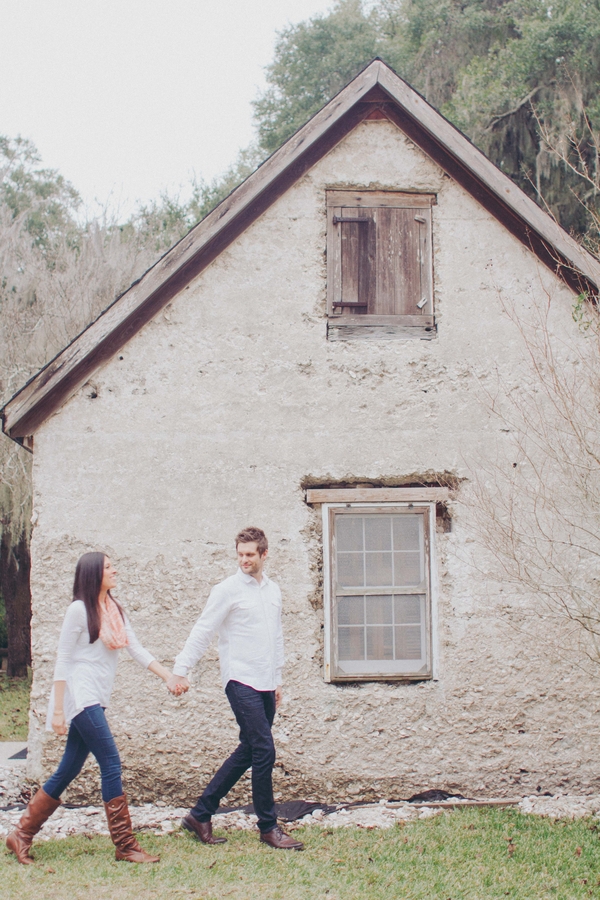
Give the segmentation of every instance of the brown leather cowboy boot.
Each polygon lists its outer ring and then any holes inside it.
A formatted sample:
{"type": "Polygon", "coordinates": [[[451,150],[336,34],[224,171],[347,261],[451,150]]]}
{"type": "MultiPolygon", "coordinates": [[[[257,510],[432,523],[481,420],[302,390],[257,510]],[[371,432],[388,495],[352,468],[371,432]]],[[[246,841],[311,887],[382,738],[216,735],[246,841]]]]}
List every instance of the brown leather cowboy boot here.
{"type": "Polygon", "coordinates": [[[136,863],[145,863],[158,862],[161,857],[149,855],[141,848],[132,832],[132,826],[125,794],[112,799],[104,804],[111,838],[116,848],[115,857],[118,861],[123,860],[136,863]]]}
{"type": "Polygon", "coordinates": [[[34,837],[39,831],[44,823],[58,807],[61,801],[50,797],[44,790],[40,788],[29,803],[22,816],[15,830],[9,834],[6,840],[6,847],[15,854],[19,862],[23,864],[30,864],[34,861],[29,852],[34,837]]]}
{"type": "Polygon", "coordinates": [[[265,833],[261,833],[260,841],[263,842],[276,849],[296,850],[300,851],[304,849],[304,844],[288,835],[277,825],[275,828],[265,833]]]}

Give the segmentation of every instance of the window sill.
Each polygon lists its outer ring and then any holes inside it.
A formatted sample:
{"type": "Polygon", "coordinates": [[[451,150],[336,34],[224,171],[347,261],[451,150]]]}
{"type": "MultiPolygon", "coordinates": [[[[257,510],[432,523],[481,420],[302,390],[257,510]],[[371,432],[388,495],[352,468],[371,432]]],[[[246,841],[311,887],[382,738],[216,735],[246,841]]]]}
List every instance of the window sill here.
{"type": "Polygon", "coordinates": [[[372,675],[360,674],[353,674],[343,675],[337,674],[331,677],[329,683],[368,682],[412,682],[433,680],[433,674],[430,672],[423,674],[376,674],[372,675]]]}
{"type": "Polygon", "coordinates": [[[361,315],[329,315],[328,320],[327,336],[328,340],[405,340],[409,339],[430,340],[436,337],[437,332],[434,318],[430,316],[383,316],[361,315]]]}

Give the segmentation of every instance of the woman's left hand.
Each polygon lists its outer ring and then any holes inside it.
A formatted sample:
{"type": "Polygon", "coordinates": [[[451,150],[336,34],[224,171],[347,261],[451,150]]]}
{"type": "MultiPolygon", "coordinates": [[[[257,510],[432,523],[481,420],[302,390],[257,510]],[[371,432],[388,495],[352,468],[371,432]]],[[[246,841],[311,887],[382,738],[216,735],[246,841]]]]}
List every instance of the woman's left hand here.
{"type": "Polygon", "coordinates": [[[63,712],[54,712],[52,719],[52,728],[55,733],[59,735],[63,735],[67,734],[67,729],[65,717],[63,712]]]}

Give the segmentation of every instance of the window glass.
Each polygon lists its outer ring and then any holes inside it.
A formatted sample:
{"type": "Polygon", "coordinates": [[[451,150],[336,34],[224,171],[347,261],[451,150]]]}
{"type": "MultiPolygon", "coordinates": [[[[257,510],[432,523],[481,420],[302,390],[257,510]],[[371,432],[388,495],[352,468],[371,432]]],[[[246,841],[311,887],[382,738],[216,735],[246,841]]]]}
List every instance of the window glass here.
{"type": "Polygon", "coordinates": [[[426,511],[382,513],[365,509],[361,514],[340,512],[334,516],[333,544],[335,549],[333,565],[334,597],[334,642],[337,653],[338,676],[345,677],[394,676],[426,675],[430,672],[429,651],[429,592],[427,572],[426,511]]]}
{"type": "Polygon", "coordinates": [[[406,515],[388,516],[366,515],[362,516],[339,516],[336,534],[337,554],[337,578],[339,585],[346,587],[403,587],[419,586],[424,577],[423,530],[422,515],[406,515]]]}

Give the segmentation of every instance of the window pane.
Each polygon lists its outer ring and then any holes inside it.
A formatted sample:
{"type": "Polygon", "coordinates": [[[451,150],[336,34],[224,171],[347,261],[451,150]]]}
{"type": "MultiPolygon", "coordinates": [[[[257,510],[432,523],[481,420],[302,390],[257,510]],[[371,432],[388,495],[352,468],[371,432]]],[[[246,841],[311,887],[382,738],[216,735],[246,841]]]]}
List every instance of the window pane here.
{"type": "Polygon", "coordinates": [[[364,649],[364,627],[351,627],[343,626],[338,628],[338,655],[340,660],[362,660],[365,658],[364,649]]]}
{"type": "Polygon", "coordinates": [[[392,553],[377,552],[365,553],[366,582],[366,586],[390,586],[392,583],[392,553]]]}
{"type": "Polygon", "coordinates": [[[395,655],[396,659],[410,660],[422,658],[422,631],[421,626],[395,626],[395,638],[396,642],[395,655]]]}
{"type": "Polygon", "coordinates": [[[364,596],[357,596],[355,597],[340,597],[337,602],[338,614],[338,625],[360,625],[364,624],[364,596]]]}
{"type": "Polygon", "coordinates": [[[364,585],[364,573],[363,566],[364,558],[362,553],[344,553],[338,552],[337,557],[338,583],[342,586],[347,586],[351,587],[364,585]]]}
{"type": "Polygon", "coordinates": [[[365,549],[369,551],[391,551],[391,517],[387,516],[370,516],[365,518],[365,549]]]}
{"type": "Polygon", "coordinates": [[[421,623],[421,608],[422,598],[417,595],[409,595],[405,596],[398,596],[394,597],[395,625],[421,623]]]}
{"type": "Polygon", "coordinates": [[[355,516],[345,516],[341,515],[336,517],[336,542],[338,551],[362,551],[363,547],[363,517],[355,516]]]}
{"type": "Polygon", "coordinates": [[[409,552],[405,553],[394,553],[394,584],[397,586],[404,586],[417,585],[421,583],[423,579],[423,575],[421,561],[421,554],[418,552],[409,552]]]}
{"type": "Polygon", "coordinates": [[[395,516],[393,522],[394,550],[399,551],[413,550],[418,551],[421,547],[421,525],[424,518],[420,515],[407,515],[395,516]]]}
{"type": "Polygon", "coordinates": [[[367,659],[372,660],[384,660],[393,659],[393,628],[390,626],[367,626],[367,659]]]}
{"type": "Polygon", "coordinates": [[[428,664],[430,633],[427,579],[427,543],[424,532],[427,516],[422,510],[402,512],[396,509],[366,505],[362,508],[334,510],[333,524],[334,539],[331,643],[334,655],[333,680],[355,678],[362,680],[388,676],[410,678],[430,675],[428,664]]]}
{"type": "Polygon", "coordinates": [[[392,624],[392,597],[388,596],[369,596],[366,601],[367,613],[367,623],[372,624],[392,624]]]}

